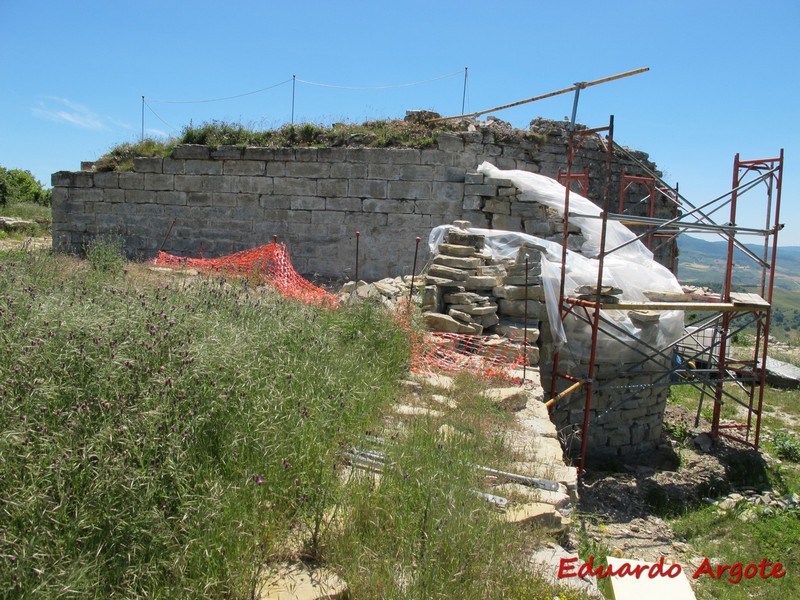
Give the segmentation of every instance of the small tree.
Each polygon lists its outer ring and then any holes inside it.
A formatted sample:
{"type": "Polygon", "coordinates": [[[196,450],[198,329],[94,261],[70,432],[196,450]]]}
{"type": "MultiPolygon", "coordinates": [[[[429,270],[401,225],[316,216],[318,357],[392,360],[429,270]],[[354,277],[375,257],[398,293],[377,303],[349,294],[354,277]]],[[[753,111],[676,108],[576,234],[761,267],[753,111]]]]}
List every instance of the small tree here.
{"type": "Polygon", "coordinates": [[[0,206],[5,206],[16,203],[25,202],[38,204],[49,207],[51,199],[51,192],[43,187],[28,170],[14,169],[8,170],[0,166],[0,206]]]}

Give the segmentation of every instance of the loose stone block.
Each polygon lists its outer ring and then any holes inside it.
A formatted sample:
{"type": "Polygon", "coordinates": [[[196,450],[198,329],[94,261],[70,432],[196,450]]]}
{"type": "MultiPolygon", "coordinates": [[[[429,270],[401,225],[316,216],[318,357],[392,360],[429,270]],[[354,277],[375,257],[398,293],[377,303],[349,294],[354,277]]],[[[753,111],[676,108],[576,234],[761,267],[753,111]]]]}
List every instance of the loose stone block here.
{"type": "Polygon", "coordinates": [[[479,251],[483,250],[485,242],[484,235],[468,233],[462,230],[451,228],[447,230],[446,241],[448,245],[470,246],[479,251]]]}
{"type": "Polygon", "coordinates": [[[498,278],[494,276],[478,276],[476,275],[468,277],[465,283],[465,288],[468,290],[484,289],[485,290],[494,288],[498,282],[498,278]]]}
{"type": "Polygon", "coordinates": [[[449,256],[445,254],[438,254],[433,261],[434,264],[447,266],[449,267],[467,270],[474,270],[481,266],[481,259],[474,257],[465,257],[449,256]]]}
{"type": "Polygon", "coordinates": [[[438,249],[441,254],[456,257],[471,257],[475,255],[476,249],[472,246],[459,245],[444,243],[446,244],[440,244],[438,249]]]}
{"type": "Polygon", "coordinates": [[[439,277],[454,281],[466,281],[471,274],[467,271],[438,264],[434,264],[429,268],[428,275],[434,277],[439,277]]]}

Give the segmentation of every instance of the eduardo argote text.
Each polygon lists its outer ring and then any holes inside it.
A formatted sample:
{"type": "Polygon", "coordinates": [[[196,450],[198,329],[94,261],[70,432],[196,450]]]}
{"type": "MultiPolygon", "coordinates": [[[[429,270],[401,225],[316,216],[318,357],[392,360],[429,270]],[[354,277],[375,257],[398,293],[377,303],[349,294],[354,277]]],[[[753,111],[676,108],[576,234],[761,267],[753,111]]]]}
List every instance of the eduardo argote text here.
{"type": "MultiPolygon", "coordinates": [[[[675,578],[682,574],[682,568],[678,563],[665,564],[664,557],[651,564],[638,564],[624,563],[616,567],[599,564],[595,564],[594,557],[590,556],[588,560],[576,567],[577,557],[567,558],[562,558],[559,563],[558,578],[563,578],[592,576],[602,579],[608,577],[628,577],[641,578],[646,577],[652,579],[659,577],[675,578]]],[[[712,565],[709,558],[705,558],[692,575],[692,579],[697,579],[703,576],[707,576],[713,579],[726,579],[729,583],[737,584],[743,579],[751,579],[757,577],[761,579],[780,578],[786,575],[782,563],[769,561],[765,557],[758,563],[741,563],[712,565]]]]}

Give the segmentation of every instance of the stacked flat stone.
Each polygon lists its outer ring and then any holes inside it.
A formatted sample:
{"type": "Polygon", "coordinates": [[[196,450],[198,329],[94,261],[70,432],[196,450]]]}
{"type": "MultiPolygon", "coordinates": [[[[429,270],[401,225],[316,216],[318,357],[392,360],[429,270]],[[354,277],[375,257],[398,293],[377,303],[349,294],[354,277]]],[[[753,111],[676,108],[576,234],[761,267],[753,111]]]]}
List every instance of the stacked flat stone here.
{"type": "Polygon", "coordinates": [[[470,222],[456,221],[448,231],[427,273],[423,298],[424,321],[429,329],[440,332],[479,335],[491,335],[508,339],[506,343],[518,346],[527,341],[528,364],[539,364],[539,351],[536,345],[539,335],[539,322],[545,313],[541,273],[541,247],[525,244],[514,259],[496,259],[484,250],[485,236],[466,231],[470,222]],[[528,329],[523,319],[528,316],[528,329]]]}

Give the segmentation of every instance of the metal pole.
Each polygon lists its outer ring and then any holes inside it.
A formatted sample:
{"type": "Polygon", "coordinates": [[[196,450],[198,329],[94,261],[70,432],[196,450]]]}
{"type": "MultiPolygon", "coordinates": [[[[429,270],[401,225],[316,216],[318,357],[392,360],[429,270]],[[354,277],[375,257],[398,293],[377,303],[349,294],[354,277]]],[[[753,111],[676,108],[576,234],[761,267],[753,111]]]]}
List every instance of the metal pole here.
{"type": "Polygon", "coordinates": [[[144,140],[145,124],[145,97],[146,96],[142,95],[141,119],[141,141],[143,142],[144,140]]]}
{"type": "MultiPolygon", "coordinates": [[[[430,120],[429,122],[435,122],[468,117],[475,117],[505,109],[567,93],[575,90],[575,86],[571,86],[557,91],[492,108],[481,111],[471,113],[439,118],[430,120]]],[[[646,67],[582,84],[583,88],[593,86],[649,71],[649,67],[646,67]]]]}
{"type": "Polygon", "coordinates": [[[529,273],[528,262],[529,264],[527,253],[525,259],[525,281],[524,304],[524,319],[523,326],[524,324],[523,341],[523,386],[526,380],[527,354],[527,343],[528,315],[528,271],[529,273]]]}
{"type": "Polygon", "coordinates": [[[462,102],[461,113],[463,114],[465,110],[465,100],[467,87],[468,71],[468,67],[465,67],[464,77],[464,81],[462,97],[462,102]]]}
{"type": "MultiPolygon", "coordinates": [[[[570,124],[570,132],[575,130],[577,110],[578,106],[580,90],[587,85],[583,82],[575,83],[575,92],[572,112],[570,124]]],[[[567,185],[570,185],[569,181],[567,185]]]]}
{"type": "Polygon", "coordinates": [[[421,239],[418,235],[416,238],[414,258],[412,270],[411,283],[409,294],[409,298],[408,303],[410,309],[414,288],[415,273],[416,271],[418,253],[418,249],[421,239]]]}
{"type": "Polygon", "coordinates": [[[297,75],[292,75],[292,96],[291,119],[291,123],[293,126],[294,122],[295,102],[296,76],[297,75]]]}
{"type": "Polygon", "coordinates": [[[359,249],[360,231],[357,230],[355,233],[356,237],[356,245],[355,268],[355,281],[358,282],[359,266],[359,249]]]}

